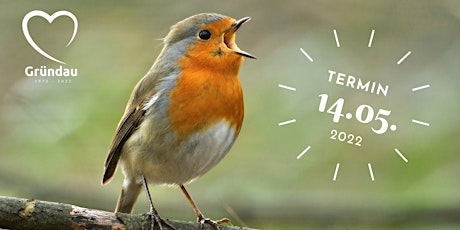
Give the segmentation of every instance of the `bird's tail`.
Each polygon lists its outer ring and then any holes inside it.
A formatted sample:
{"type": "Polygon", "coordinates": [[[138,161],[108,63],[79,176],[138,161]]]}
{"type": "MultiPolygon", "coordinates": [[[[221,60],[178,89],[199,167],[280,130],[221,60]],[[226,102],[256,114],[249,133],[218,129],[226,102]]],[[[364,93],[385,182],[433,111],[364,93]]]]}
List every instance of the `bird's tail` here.
{"type": "Polygon", "coordinates": [[[128,213],[132,213],[134,205],[138,197],[142,187],[142,184],[138,184],[133,182],[136,180],[129,180],[125,178],[123,185],[117,204],[115,211],[116,212],[128,213]]]}

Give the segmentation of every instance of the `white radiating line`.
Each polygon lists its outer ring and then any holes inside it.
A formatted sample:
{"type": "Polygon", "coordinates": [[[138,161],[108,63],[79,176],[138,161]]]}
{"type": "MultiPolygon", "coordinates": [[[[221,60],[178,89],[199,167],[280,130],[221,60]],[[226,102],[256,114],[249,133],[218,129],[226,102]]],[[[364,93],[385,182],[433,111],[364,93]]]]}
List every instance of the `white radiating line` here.
{"type": "Polygon", "coordinates": [[[430,124],[426,122],[421,121],[413,119],[412,118],[412,122],[418,124],[426,126],[430,126],[430,124]]]}
{"type": "Polygon", "coordinates": [[[396,148],[394,150],[407,164],[408,162],[408,161],[402,153],[396,148]]]}
{"type": "Polygon", "coordinates": [[[371,163],[368,163],[369,173],[370,171],[371,180],[374,181],[375,180],[374,177],[372,169],[371,163]]]}
{"type": "Polygon", "coordinates": [[[333,178],[333,181],[336,181],[337,174],[340,166],[340,163],[337,163],[335,171],[333,178]]]}
{"type": "Polygon", "coordinates": [[[368,45],[368,47],[371,47],[374,36],[375,30],[372,30],[370,38],[368,45]]]}
{"type": "Polygon", "coordinates": [[[339,39],[338,38],[337,32],[335,29],[333,30],[336,42],[338,48],[339,47],[340,47],[339,39]]]}
{"type": "Polygon", "coordinates": [[[278,123],[278,126],[281,126],[296,122],[296,119],[291,119],[293,120],[290,120],[278,123]]]}
{"type": "Polygon", "coordinates": [[[280,84],[278,84],[278,87],[293,91],[296,91],[296,88],[284,85],[280,84]]]}
{"type": "Polygon", "coordinates": [[[310,62],[313,62],[313,60],[306,51],[302,48],[300,48],[300,51],[308,58],[310,62]]]}
{"type": "Polygon", "coordinates": [[[297,157],[297,159],[300,159],[311,147],[312,146],[308,146],[307,148],[300,153],[297,157]]]}
{"type": "Polygon", "coordinates": [[[411,51],[408,51],[397,63],[398,65],[402,63],[411,53],[411,51]]]}
{"type": "Polygon", "coordinates": [[[419,86],[421,87],[412,88],[412,91],[416,91],[421,90],[427,88],[431,87],[430,86],[428,83],[427,85],[419,86]]]}

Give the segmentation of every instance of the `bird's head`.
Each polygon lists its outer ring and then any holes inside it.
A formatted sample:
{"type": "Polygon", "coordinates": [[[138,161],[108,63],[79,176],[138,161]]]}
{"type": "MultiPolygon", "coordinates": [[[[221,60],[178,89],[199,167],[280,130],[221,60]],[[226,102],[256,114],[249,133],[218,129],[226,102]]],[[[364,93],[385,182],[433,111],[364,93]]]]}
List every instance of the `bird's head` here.
{"type": "Polygon", "coordinates": [[[243,57],[254,58],[256,57],[240,49],[235,42],[235,35],[237,30],[246,22],[251,19],[247,17],[238,20],[218,14],[210,13],[205,13],[192,16],[181,21],[172,26],[170,32],[164,39],[165,45],[165,49],[170,49],[169,51],[175,54],[174,56],[179,55],[193,60],[194,64],[213,65],[220,65],[225,64],[229,67],[235,66],[238,69],[243,57]]]}

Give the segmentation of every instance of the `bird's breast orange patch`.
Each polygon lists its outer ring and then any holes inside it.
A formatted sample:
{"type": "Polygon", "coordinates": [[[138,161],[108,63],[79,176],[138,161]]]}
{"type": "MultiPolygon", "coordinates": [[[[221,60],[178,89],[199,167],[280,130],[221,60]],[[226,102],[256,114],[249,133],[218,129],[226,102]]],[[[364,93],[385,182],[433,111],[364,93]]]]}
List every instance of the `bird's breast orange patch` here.
{"type": "Polygon", "coordinates": [[[212,125],[223,120],[227,121],[235,130],[235,134],[238,134],[243,120],[244,111],[242,89],[237,75],[238,69],[235,71],[222,71],[223,66],[215,68],[196,62],[201,62],[204,60],[192,60],[186,56],[180,59],[181,73],[176,82],[176,86],[169,92],[170,102],[167,113],[173,129],[178,137],[186,137],[195,132],[205,131],[212,125]]]}

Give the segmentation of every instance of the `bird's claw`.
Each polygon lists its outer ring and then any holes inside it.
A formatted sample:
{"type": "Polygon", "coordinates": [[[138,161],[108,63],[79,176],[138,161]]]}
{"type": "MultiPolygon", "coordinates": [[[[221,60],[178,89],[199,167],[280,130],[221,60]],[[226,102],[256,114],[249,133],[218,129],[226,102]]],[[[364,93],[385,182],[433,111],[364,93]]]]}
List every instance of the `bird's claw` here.
{"type": "Polygon", "coordinates": [[[223,218],[217,221],[211,220],[212,219],[201,217],[203,218],[199,218],[198,221],[200,223],[201,227],[202,230],[204,226],[204,224],[208,224],[212,226],[214,229],[218,230],[220,229],[219,226],[220,225],[224,223],[230,223],[231,225],[231,221],[227,218],[223,218]]]}
{"type": "Polygon", "coordinates": [[[154,230],[156,222],[158,225],[160,230],[164,230],[163,229],[162,225],[164,225],[168,227],[169,229],[176,230],[176,228],[167,221],[162,218],[158,215],[156,215],[152,213],[150,213],[151,219],[152,220],[151,225],[151,230],[154,230]]]}

